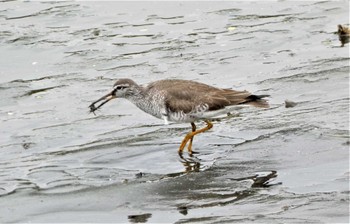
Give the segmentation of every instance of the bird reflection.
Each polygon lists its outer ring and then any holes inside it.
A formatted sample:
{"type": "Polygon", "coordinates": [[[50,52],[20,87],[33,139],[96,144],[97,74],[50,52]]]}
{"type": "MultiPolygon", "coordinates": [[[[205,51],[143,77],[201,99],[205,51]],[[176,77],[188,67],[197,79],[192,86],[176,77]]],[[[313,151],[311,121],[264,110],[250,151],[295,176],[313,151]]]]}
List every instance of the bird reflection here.
{"type": "Polygon", "coordinates": [[[194,156],[192,155],[194,154],[189,154],[190,158],[186,158],[181,154],[179,154],[180,160],[180,161],[183,165],[185,168],[185,173],[194,172],[198,172],[200,171],[200,167],[201,165],[198,158],[194,156]]]}
{"type": "Polygon", "coordinates": [[[200,160],[196,157],[192,155],[188,155],[190,156],[189,158],[185,158],[183,155],[179,154],[180,160],[185,169],[184,171],[173,173],[166,174],[163,178],[168,177],[174,178],[172,177],[177,177],[193,172],[199,172],[201,167],[201,163],[199,162],[200,160]]]}

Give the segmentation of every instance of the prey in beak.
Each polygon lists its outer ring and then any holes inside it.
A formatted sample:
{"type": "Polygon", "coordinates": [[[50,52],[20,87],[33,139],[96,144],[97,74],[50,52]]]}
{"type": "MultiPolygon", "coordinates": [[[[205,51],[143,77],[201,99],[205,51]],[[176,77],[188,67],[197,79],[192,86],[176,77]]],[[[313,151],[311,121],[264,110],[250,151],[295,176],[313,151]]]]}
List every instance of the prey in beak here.
{"type": "Polygon", "coordinates": [[[94,115],[96,115],[95,112],[97,110],[105,104],[116,97],[114,94],[114,91],[112,91],[112,92],[106,95],[95,101],[89,106],[90,110],[90,112],[94,113],[94,115]],[[99,102],[102,101],[102,103],[101,103],[97,106],[94,105],[99,102]]]}

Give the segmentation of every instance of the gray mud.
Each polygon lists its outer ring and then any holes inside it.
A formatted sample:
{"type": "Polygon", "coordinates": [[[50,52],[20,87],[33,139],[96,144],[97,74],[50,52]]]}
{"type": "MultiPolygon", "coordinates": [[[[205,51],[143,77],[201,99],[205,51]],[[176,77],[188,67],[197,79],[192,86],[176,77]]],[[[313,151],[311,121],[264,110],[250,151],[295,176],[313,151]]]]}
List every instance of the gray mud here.
{"type": "Polygon", "coordinates": [[[0,222],[113,222],[230,223],[234,222],[295,223],[349,223],[349,44],[342,47],[336,34],[337,25],[349,23],[349,1],[267,2],[32,2],[1,1],[0,6],[0,52],[0,222]],[[245,89],[257,94],[270,94],[271,109],[244,108],[238,111],[239,116],[216,122],[212,130],[194,138],[194,150],[199,153],[190,158],[185,152],[183,159],[178,156],[177,150],[182,138],[190,129],[190,124],[174,124],[164,126],[162,121],[142,112],[126,100],[116,100],[106,105],[94,115],[87,112],[89,104],[110,90],[116,78],[129,77],[140,83],[170,78],[195,80],[223,88],[245,89]],[[286,107],[285,100],[295,104],[286,107]]]}

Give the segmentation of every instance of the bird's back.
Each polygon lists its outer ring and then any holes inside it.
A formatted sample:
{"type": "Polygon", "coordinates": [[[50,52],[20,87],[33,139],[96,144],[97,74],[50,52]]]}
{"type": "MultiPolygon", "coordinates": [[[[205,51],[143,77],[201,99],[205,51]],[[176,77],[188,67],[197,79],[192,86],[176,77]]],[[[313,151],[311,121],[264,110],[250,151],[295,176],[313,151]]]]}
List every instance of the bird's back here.
{"type": "Polygon", "coordinates": [[[152,92],[158,92],[164,94],[164,102],[168,110],[174,112],[179,112],[190,113],[197,109],[204,109],[207,111],[213,111],[222,109],[228,106],[247,104],[258,107],[268,107],[267,102],[261,98],[266,96],[259,96],[253,95],[247,91],[237,91],[229,89],[222,89],[218,88],[194,81],[170,79],[168,80],[161,80],[151,83],[147,87],[147,91],[152,92]]]}

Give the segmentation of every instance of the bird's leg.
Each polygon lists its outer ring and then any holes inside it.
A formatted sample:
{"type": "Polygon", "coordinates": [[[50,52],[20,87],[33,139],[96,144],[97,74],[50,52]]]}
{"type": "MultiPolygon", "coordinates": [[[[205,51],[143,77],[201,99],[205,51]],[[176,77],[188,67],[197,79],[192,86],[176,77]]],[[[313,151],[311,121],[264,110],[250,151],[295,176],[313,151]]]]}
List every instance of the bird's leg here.
{"type": "Polygon", "coordinates": [[[194,131],[196,132],[191,133],[193,136],[206,131],[212,128],[213,126],[213,125],[209,120],[205,120],[205,121],[207,124],[207,126],[201,129],[194,131]]]}
{"type": "MultiPolygon", "coordinates": [[[[212,128],[213,126],[213,125],[209,120],[205,120],[205,121],[207,124],[207,126],[201,129],[193,131],[187,134],[183,140],[179,148],[178,153],[181,155],[184,148],[189,140],[193,140],[193,137],[198,134],[206,131],[212,128]]],[[[192,151],[191,148],[188,150],[191,155],[192,151]]],[[[191,124],[192,126],[192,123],[191,124]]],[[[193,126],[192,127],[193,129],[193,126]]],[[[191,145],[192,147],[192,144],[191,145]]]]}
{"type": "Polygon", "coordinates": [[[189,132],[185,137],[182,142],[179,148],[178,152],[181,157],[182,153],[182,152],[186,145],[188,141],[192,138],[193,138],[192,132],[189,132]]]}
{"type": "MultiPolygon", "coordinates": [[[[190,138],[189,142],[190,140],[188,147],[188,151],[191,156],[192,152],[192,144],[194,136],[194,135],[190,138]]],[[[191,134],[195,132],[196,130],[196,126],[194,122],[191,122],[192,130],[191,134]]]]}

